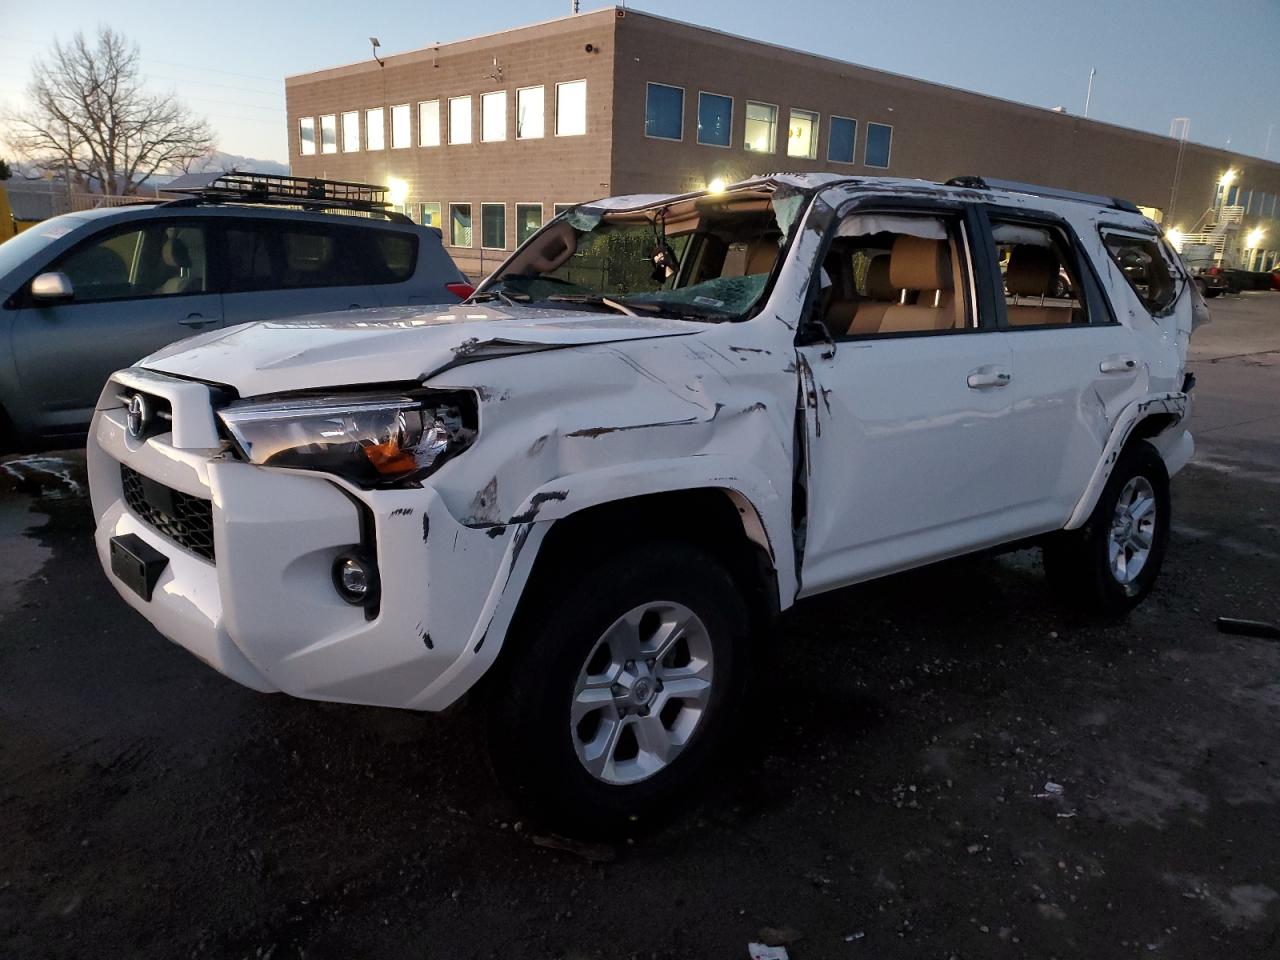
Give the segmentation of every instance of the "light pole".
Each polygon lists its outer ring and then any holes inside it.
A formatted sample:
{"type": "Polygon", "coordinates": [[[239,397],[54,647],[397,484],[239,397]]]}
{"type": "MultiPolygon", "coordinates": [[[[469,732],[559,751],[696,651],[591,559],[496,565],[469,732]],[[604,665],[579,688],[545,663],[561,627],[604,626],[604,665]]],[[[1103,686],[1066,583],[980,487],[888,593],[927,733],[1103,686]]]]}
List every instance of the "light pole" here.
{"type": "Polygon", "coordinates": [[[1093,83],[1096,72],[1096,68],[1091,67],[1088,84],[1083,116],[1088,119],[1090,106],[1093,83]]]}

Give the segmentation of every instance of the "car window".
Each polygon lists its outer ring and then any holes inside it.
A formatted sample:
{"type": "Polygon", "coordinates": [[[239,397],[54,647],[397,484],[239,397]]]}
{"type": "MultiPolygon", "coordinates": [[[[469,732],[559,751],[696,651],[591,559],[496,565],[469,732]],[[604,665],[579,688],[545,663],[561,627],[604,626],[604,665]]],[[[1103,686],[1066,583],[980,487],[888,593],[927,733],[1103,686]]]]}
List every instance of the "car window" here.
{"type": "Polygon", "coordinates": [[[1005,220],[993,218],[991,224],[996,258],[1003,280],[1007,321],[1010,328],[1080,325],[1090,323],[1090,318],[1080,266],[1073,248],[1058,226],[1024,220],[1005,220]]]}
{"type": "Polygon", "coordinates": [[[822,291],[819,307],[823,321],[833,337],[853,337],[952,332],[961,332],[974,326],[966,300],[968,260],[959,219],[949,217],[861,211],[841,220],[820,272],[822,291]]]}
{"type": "Polygon", "coordinates": [[[417,268],[418,237],[410,233],[370,229],[342,224],[264,222],[260,223],[238,223],[227,227],[228,290],[237,292],[393,283],[408,280],[417,268]]]}
{"type": "Polygon", "coordinates": [[[208,290],[207,254],[205,232],[201,225],[154,222],[131,229],[110,232],[72,251],[49,268],[65,273],[71,281],[75,302],[83,302],[202,293],[208,290]]]}
{"type": "Polygon", "coordinates": [[[1160,313],[1172,305],[1178,294],[1177,270],[1170,262],[1164,249],[1155,238],[1103,231],[1103,239],[1109,253],[1127,281],[1149,312],[1160,313]]]}

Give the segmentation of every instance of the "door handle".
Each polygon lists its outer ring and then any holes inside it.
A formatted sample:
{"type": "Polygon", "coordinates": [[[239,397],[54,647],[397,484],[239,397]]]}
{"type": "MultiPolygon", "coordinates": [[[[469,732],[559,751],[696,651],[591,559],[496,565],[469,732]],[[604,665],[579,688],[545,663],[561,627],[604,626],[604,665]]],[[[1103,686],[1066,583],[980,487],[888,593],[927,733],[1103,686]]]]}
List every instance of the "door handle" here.
{"type": "Polygon", "coordinates": [[[1011,380],[1011,375],[1008,371],[998,368],[980,368],[971,372],[967,378],[967,384],[970,389],[981,389],[991,387],[1000,387],[1007,386],[1011,380]]]}
{"type": "Polygon", "coordinates": [[[215,322],[212,318],[207,318],[198,312],[189,314],[188,316],[177,321],[179,324],[190,327],[200,327],[215,322]]]}
{"type": "Polygon", "coordinates": [[[1101,362],[1099,368],[1102,373],[1124,373],[1131,372],[1136,369],[1137,365],[1136,359],[1126,356],[1107,358],[1101,362]]]}

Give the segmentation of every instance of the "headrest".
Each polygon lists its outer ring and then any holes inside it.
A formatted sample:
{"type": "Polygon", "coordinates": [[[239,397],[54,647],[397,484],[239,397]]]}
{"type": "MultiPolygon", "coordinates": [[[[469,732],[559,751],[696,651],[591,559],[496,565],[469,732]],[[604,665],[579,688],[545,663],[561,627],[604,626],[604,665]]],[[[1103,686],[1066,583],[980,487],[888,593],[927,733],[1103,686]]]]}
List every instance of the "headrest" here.
{"type": "Polygon", "coordinates": [[[890,278],[890,254],[880,254],[871,259],[866,276],[866,288],[868,296],[873,300],[882,301],[891,301],[896,299],[896,290],[890,278]]]}
{"type": "Polygon", "coordinates": [[[779,252],[779,246],[775,239],[758,240],[750,245],[747,255],[745,270],[746,276],[771,273],[779,252]]]}
{"type": "Polygon", "coordinates": [[[1047,293],[1051,281],[1057,274],[1059,267],[1058,260],[1055,254],[1050,248],[1026,244],[1013,246],[1005,277],[1006,286],[1009,293],[1018,296],[1042,297],[1047,293]]]}
{"type": "Polygon", "coordinates": [[[917,291],[926,290],[949,290],[953,287],[949,261],[947,241],[928,239],[907,235],[900,235],[895,238],[890,261],[890,280],[894,288],[917,291]]]}
{"type": "Polygon", "coordinates": [[[177,268],[189,268],[191,264],[191,258],[185,243],[179,238],[171,235],[165,242],[162,248],[162,259],[166,266],[177,268]]]}

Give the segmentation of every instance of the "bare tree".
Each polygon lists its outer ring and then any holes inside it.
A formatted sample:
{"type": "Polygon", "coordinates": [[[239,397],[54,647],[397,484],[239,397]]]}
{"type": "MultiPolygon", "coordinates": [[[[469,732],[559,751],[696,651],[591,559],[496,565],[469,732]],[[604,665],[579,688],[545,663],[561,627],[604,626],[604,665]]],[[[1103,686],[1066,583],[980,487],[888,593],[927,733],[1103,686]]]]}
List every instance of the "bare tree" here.
{"type": "Polygon", "coordinates": [[[28,92],[30,107],[8,112],[3,118],[9,145],[20,158],[48,172],[65,176],[70,184],[81,190],[100,189],[104,194],[133,195],[143,181],[157,172],[185,166],[213,150],[213,131],[205,120],[191,114],[173,94],[155,94],[144,89],[139,75],[137,46],[109,27],[99,26],[94,47],[79,31],[67,45],[56,41],[48,59],[35,64],[28,92]]]}

